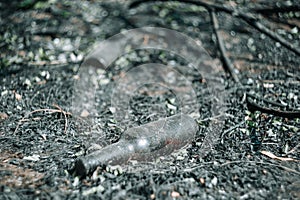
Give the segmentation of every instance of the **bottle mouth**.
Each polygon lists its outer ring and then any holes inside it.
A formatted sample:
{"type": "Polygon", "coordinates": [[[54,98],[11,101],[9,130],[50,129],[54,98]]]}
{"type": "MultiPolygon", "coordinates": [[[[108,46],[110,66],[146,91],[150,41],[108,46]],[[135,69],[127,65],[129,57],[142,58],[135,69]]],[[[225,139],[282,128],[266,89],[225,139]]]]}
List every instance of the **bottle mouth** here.
{"type": "Polygon", "coordinates": [[[74,175],[81,177],[85,177],[89,172],[89,170],[85,165],[82,159],[78,159],[75,161],[75,165],[73,169],[71,170],[72,174],[76,174],[74,175]]]}

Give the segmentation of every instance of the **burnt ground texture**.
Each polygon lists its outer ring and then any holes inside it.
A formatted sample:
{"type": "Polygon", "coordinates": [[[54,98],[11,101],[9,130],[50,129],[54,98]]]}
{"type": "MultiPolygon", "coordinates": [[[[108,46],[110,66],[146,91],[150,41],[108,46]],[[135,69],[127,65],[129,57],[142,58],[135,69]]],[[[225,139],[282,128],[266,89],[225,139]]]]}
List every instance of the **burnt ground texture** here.
{"type": "Polygon", "coordinates": [[[102,1],[13,0],[0,2],[0,175],[0,199],[207,199],[300,199],[300,69],[300,9],[298,1],[237,0],[231,1],[102,1]],[[111,97],[117,77],[125,71],[137,65],[152,62],[172,66],[190,81],[196,93],[200,116],[193,116],[199,124],[199,131],[187,147],[151,162],[130,161],[126,165],[98,167],[94,172],[84,177],[73,175],[73,170],[76,158],[118,141],[125,129],[176,114],[179,106],[173,94],[158,87],[143,87],[136,90],[129,103],[131,120],[124,125],[117,123],[114,117],[115,108],[111,97]],[[101,76],[95,99],[97,112],[93,114],[86,112],[78,116],[73,112],[74,86],[78,78],[77,74],[80,64],[97,43],[122,31],[145,26],[163,27],[181,32],[200,42],[211,57],[210,61],[216,66],[215,79],[222,82],[226,98],[223,103],[226,108],[219,116],[213,116],[210,107],[214,97],[208,94],[206,81],[201,75],[184,66],[189,65],[184,58],[162,50],[136,50],[120,57],[107,70],[99,72],[101,76]],[[217,133],[212,149],[204,154],[200,146],[211,131],[208,127],[210,121],[220,119],[226,123],[217,133]],[[153,105],[159,105],[163,110],[163,116],[153,114],[153,105]]]}

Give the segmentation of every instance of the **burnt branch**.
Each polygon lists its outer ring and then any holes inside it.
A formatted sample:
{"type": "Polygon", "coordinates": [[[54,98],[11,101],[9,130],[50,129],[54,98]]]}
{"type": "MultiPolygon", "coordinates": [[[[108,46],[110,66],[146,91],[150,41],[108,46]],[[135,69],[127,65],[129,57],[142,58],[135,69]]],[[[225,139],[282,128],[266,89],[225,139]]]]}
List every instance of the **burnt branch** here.
{"type": "Polygon", "coordinates": [[[225,70],[227,70],[233,78],[235,82],[239,83],[239,79],[236,72],[237,72],[237,68],[236,70],[233,64],[226,54],[226,51],[223,39],[222,38],[219,27],[219,24],[216,15],[214,11],[212,11],[210,12],[213,25],[214,31],[216,36],[219,49],[221,54],[221,58],[223,62],[225,70]]]}
{"type": "Polygon", "coordinates": [[[292,51],[299,56],[300,56],[300,50],[299,46],[298,48],[296,47],[285,39],[271,30],[261,23],[256,19],[251,17],[249,17],[249,15],[242,14],[244,15],[241,15],[241,18],[245,20],[248,24],[252,26],[261,32],[267,35],[274,40],[278,42],[288,49],[292,51]]]}
{"type": "Polygon", "coordinates": [[[257,99],[262,101],[273,105],[276,106],[280,107],[285,108],[286,106],[280,103],[270,100],[260,97],[256,96],[258,95],[252,95],[254,94],[247,93],[247,96],[252,98],[257,99]]]}
{"type": "MultiPolygon", "coordinates": [[[[241,12],[239,9],[237,9],[223,5],[213,4],[214,3],[209,3],[206,1],[201,0],[197,1],[191,0],[182,0],[181,3],[186,3],[204,7],[208,10],[222,11],[230,14],[234,16],[242,19],[248,23],[250,25],[259,31],[265,34],[282,45],[296,54],[300,56],[300,48],[295,46],[273,31],[261,23],[259,21],[255,16],[248,13],[244,11],[241,12]]],[[[129,5],[129,8],[133,8],[143,3],[154,2],[169,2],[174,1],[174,0],[156,0],[158,1],[150,0],[146,1],[138,0],[133,2],[129,5]]],[[[180,2],[178,1],[175,0],[175,2],[180,2]]]]}
{"type": "Polygon", "coordinates": [[[300,5],[294,4],[296,5],[289,5],[285,4],[281,5],[278,5],[274,4],[276,5],[272,7],[268,6],[269,7],[263,6],[256,6],[253,8],[251,8],[252,11],[263,14],[264,16],[267,12],[269,14],[281,12],[295,12],[300,11],[300,5]]]}
{"type": "Polygon", "coordinates": [[[173,0],[146,0],[148,1],[142,0],[135,0],[137,1],[133,1],[129,6],[129,8],[134,8],[138,6],[143,3],[158,2],[179,2],[184,3],[191,4],[204,7],[209,10],[214,10],[223,11],[231,13],[233,12],[233,9],[222,5],[219,5],[200,0],[197,1],[193,0],[183,0],[179,1],[173,0]]]}
{"type": "Polygon", "coordinates": [[[271,108],[264,107],[258,104],[248,96],[247,98],[247,102],[248,108],[250,111],[261,111],[261,112],[270,114],[281,117],[293,119],[291,118],[300,118],[300,111],[286,111],[278,110],[271,108]]]}

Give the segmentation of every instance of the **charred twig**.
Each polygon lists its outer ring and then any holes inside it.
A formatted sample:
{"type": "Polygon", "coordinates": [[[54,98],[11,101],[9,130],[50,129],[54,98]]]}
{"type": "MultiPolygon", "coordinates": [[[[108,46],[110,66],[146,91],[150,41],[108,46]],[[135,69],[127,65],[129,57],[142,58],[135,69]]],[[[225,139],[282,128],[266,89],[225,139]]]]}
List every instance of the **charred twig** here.
{"type": "Polygon", "coordinates": [[[288,20],[284,18],[279,17],[274,15],[265,15],[261,14],[266,17],[271,21],[272,21],[280,27],[286,30],[287,30],[287,26],[288,27],[291,29],[295,27],[296,26],[298,26],[297,21],[297,19],[293,20],[293,19],[288,20]]]}
{"type": "Polygon", "coordinates": [[[300,76],[288,71],[284,71],[285,74],[289,77],[296,78],[294,79],[300,80],[300,76]]]}
{"type": "Polygon", "coordinates": [[[133,1],[129,6],[129,8],[134,8],[138,6],[143,3],[158,2],[172,2],[170,1],[185,3],[191,4],[204,7],[211,10],[212,9],[220,11],[231,12],[232,12],[232,10],[231,8],[220,5],[218,5],[206,2],[207,1],[197,0],[198,1],[192,0],[183,0],[179,1],[173,0],[146,0],[148,1],[142,0],[135,0],[137,1],[133,1]]]}
{"type": "Polygon", "coordinates": [[[249,93],[247,93],[247,97],[248,95],[249,97],[257,99],[273,105],[284,108],[288,106],[286,106],[280,103],[273,101],[263,98],[257,96],[249,93]]]}
{"type": "Polygon", "coordinates": [[[199,123],[208,121],[213,120],[217,120],[217,119],[225,116],[226,117],[234,118],[235,116],[232,115],[227,113],[223,113],[225,114],[220,114],[213,117],[209,117],[204,119],[198,120],[196,121],[199,123]]]}
{"type": "Polygon", "coordinates": [[[294,152],[299,148],[300,148],[300,143],[296,145],[296,146],[286,153],[286,155],[290,154],[294,152]]]}
{"type": "Polygon", "coordinates": [[[278,110],[270,108],[268,108],[261,106],[253,101],[250,97],[247,97],[247,102],[249,110],[253,110],[251,111],[257,110],[266,113],[271,114],[277,116],[288,118],[300,118],[300,111],[286,111],[278,110]]]}
{"type": "MultiPolygon", "coordinates": [[[[277,167],[282,169],[288,172],[290,172],[294,173],[298,175],[300,175],[300,172],[294,169],[281,165],[267,162],[259,161],[245,161],[238,160],[234,161],[228,161],[224,163],[219,165],[219,167],[221,167],[234,164],[240,164],[247,163],[255,165],[259,164],[263,165],[267,165],[277,167]]],[[[201,165],[189,168],[186,168],[182,171],[187,172],[191,172],[200,168],[207,166],[208,164],[212,164],[214,162],[208,162],[201,165]]]]}
{"type": "Polygon", "coordinates": [[[251,19],[252,17],[247,16],[249,15],[241,15],[242,18],[249,24],[255,28],[263,33],[264,33],[274,40],[278,42],[284,46],[288,49],[292,51],[296,54],[300,56],[300,48],[295,47],[295,46],[268,28],[264,25],[260,23],[257,19],[251,19]]]}
{"type": "Polygon", "coordinates": [[[252,161],[228,161],[230,162],[226,162],[220,165],[220,166],[224,166],[233,164],[246,163],[251,163],[257,165],[257,164],[268,165],[280,168],[289,172],[296,173],[294,174],[300,175],[300,172],[296,170],[285,166],[272,163],[264,162],[260,161],[262,162],[252,161]]]}
{"type": "Polygon", "coordinates": [[[293,84],[300,85],[300,81],[294,80],[263,80],[264,83],[271,83],[282,84],[286,83],[287,84],[293,84]]]}
{"type": "MultiPolygon", "coordinates": [[[[295,47],[295,46],[268,28],[264,25],[260,23],[256,17],[248,13],[242,12],[237,9],[231,7],[209,3],[205,1],[201,0],[196,1],[192,0],[183,0],[179,2],[185,3],[194,4],[192,5],[202,6],[209,10],[223,11],[227,13],[231,14],[236,17],[238,17],[242,19],[247,22],[247,23],[261,32],[264,33],[274,40],[278,42],[296,54],[300,56],[300,48],[295,47]]],[[[143,0],[139,0],[132,2],[128,7],[132,8],[136,7],[142,3],[153,2],[155,1],[153,0],[144,1],[143,0]]],[[[154,2],[168,2],[173,1],[175,0],[158,0],[154,2]]]]}
{"type": "Polygon", "coordinates": [[[66,135],[68,124],[68,120],[66,114],[66,112],[62,110],[62,108],[55,104],[53,106],[60,110],[61,112],[64,116],[65,122],[64,132],[66,135]]]}
{"type": "Polygon", "coordinates": [[[52,61],[44,61],[28,62],[27,64],[31,66],[44,66],[55,65],[59,66],[59,65],[63,66],[69,64],[79,64],[83,61],[81,59],[77,61],[65,61],[67,62],[63,61],[56,60],[52,61]]]}
{"type": "Polygon", "coordinates": [[[220,138],[221,138],[225,137],[223,136],[230,132],[234,130],[239,127],[245,123],[245,121],[243,121],[230,128],[226,130],[222,133],[220,138]]]}
{"type": "Polygon", "coordinates": [[[219,28],[219,24],[215,13],[214,11],[211,11],[211,17],[213,25],[214,31],[216,35],[218,46],[221,54],[221,58],[224,64],[224,68],[228,71],[233,78],[235,82],[239,83],[239,79],[237,75],[236,70],[233,64],[230,60],[226,54],[226,51],[223,39],[222,38],[219,28]]]}
{"type": "Polygon", "coordinates": [[[20,120],[19,121],[15,130],[14,133],[15,134],[18,130],[21,123],[22,122],[24,122],[26,118],[26,116],[30,115],[34,113],[41,112],[50,112],[51,114],[54,113],[63,113],[63,114],[65,118],[65,133],[66,133],[68,121],[67,120],[67,116],[65,115],[71,115],[71,113],[65,111],[60,108],[59,106],[55,105],[53,106],[59,109],[39,109],[32,111],[25,116],[20,120]]]}
{"type": "Polygon", "coordinates": [[[253,8],[250,9],[255,12],[264,14],[269,13],[267,14],[271,13],[286,12],[296,11],[300,11],[300,5],[298,4],[292,5],[288,5],[284,4],[286,5],[281,5],[277,6],[277,5],[273,7],[256,6],[253,8]]]}
{"type": "Polygon", "coordinates": [[[300,160],[295,159],[293,158],[285,157],[281,157],[277,156],[271,152],[267,151],[263,151],[265,150],[259,152],[261,153],[261,154],[268,157],[272,159],[283,161],[292,161],[299,162],[300,160]]]}

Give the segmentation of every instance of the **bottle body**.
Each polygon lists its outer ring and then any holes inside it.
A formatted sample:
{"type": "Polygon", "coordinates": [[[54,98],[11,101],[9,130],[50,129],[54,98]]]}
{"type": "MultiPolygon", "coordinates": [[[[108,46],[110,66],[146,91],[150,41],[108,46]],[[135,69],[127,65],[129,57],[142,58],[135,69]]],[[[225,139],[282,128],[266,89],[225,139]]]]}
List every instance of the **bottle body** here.
{"type": "Polygon", "coordinates": [[[195,135],[198,130],[198,125],[195,120],[187,115],[179,114],[140,126],[131,128],[125,131],[118,142],[103,148],[84,157],[78,159],[75,164],[75,173],[79,175],[83,176],[91,172],[99,165],[121,165],[130,160],[147,161],[151,161],[161,156],[167,155],[191,142],[194,138],[195,135]]]}

